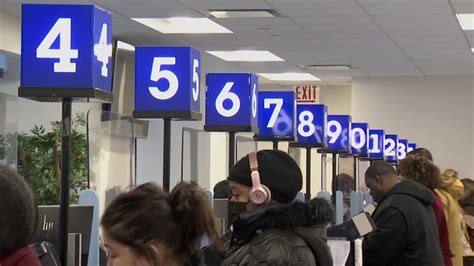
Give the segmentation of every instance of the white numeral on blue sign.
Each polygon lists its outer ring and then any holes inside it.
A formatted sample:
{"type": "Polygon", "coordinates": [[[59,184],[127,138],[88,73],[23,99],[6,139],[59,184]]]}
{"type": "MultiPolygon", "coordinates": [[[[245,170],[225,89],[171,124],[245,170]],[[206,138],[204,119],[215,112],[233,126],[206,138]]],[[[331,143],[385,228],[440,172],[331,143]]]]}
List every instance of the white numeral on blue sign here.
{"type": "Polygon", "coordinates": [[[219,114],[225,117],[231,117],[238,113],[240,109],[240,100],[238,96],[234,93],[230,91],[232,88],[234,84],[234,82],[227,82],[224,86],[224,87],[219,94],[216,99],[215,107],[219,114]],[[232,108],[226,109],[224,106],[224,101],[226,100],[230,100],[232,104],[232,108]]]}
{"type": "Polygon", "coordinates": [[[298,118],[300,122],[298,126],[298,131],[301,136],[305,137],[309,137],[315,134],[315,126],[313,122],[314,120],[314,114],[309,111],[304,111],[300,113],[299,118],[298,118]],[[309,130],[305,130],[306,127],[309,130]]]}
{"type": "Polygon", "coordinates": [[[369,152],[374,153],[380,153],[381,151],[379,147],[379,139],[377,134],[373,134],[369,137],[371,138],[373,142],[371,151],[369,152]]]}
{"type": "Polygon", "coordinates": [[[394,140],[392,139],[385,139],[386,143],[387,146],[388,144],[388,147],[386,149],[387,154],[385,155],[390,156],[395,156],[395,150],[396,144],[394,140]]]}
{"type": "Polygon", "coordinates": [[[398,143],[398,158],[400,159],[404,159],[407,155],[407,147],[402,143],[398,143]]]}
{"type": "Polygon", "coordinates": [[[273,128],[275,125],[275,123],[281,111],[283,104],[283,99],[281,98],[267,98],[265,99],[264,100],[264,108],[266,109],[270,109],[271,107],[271,105],[275,105],[275,107],[269,120],[267,126],[267,128],[273,128]]]}
{"type": "Polygon", "coordinates": [[[176,57],[154,57],[153,63],[151,71],[151,75],[150,79],[155,82],[162,78],[166,79],[169,83],[169,87],[165,90],[161,90],[157,87],[149,87],[149,91],[153,97],[159,100],[167,100],[173,97],[178,91],[179,82],[177,76],[172,71],[166,70],[161,70],[162,65],[176,65],[176,57]]]}
{"type": "Polygon", "coordinates": [[[94,54],[97,58],[98,61],[102,63],[101,74],[104,78],[108,76],[108,70],[107,65],[109,62],[109,58],[111,58],[112,54],[112,48],[111,44],[107,44],[107,24],[104,23],[102,26],[99,42],[99,43],[94,45],[94,54]]]}
{"type": "Polygon", "coordinates": [[[199,61],[198,59],[193,59],[193,83],[195,83],[195,87],[193,89],[193,100],[196,101],[198,100],[199,94],[199,83],[200,78],[198,73],[199,61]]]}
{"type": "Polygon", "coordinates": [[[361,128],[355,128],[351,131],[352,147],[358,150],[362,149],[366,143],[366,135],[365,131],[361,128]],[[358,134],[359,138],[355,138],[358,134]]]}
{"type": "Polygon", "coordinates": [[[254,84],[252,92],[252,117],[255,118],[257,113],[257,97],[256,86],[258,85],[254,84]]]}
{"type": "Polygon", "coordinates": [[[37,48],[36,53],[36,57],[39,58],[53,59],[56,58],[60,61],[54,63],[54,72],[59,73],[76,73],[76,63],[71,62],[71,59],[77,59],[79,54],[78,49],[71,49],[71,18],[59,18],[47,34],[43,40],[37,48]],[[59,49],[51,49],[51,47],[55,41],[59,36],[59,49]]]}
{"type": "Polygon", "coordinates": [[[330,139],[329,138],[329,143],[333,144],[336,143],[337,140],[342,132],[342,126],[338,121],[334,120],[330,121],[327,123],[328,133],[327,134],[330,139]],[[333,130],[334,129],[336,130],[333,130]]]}

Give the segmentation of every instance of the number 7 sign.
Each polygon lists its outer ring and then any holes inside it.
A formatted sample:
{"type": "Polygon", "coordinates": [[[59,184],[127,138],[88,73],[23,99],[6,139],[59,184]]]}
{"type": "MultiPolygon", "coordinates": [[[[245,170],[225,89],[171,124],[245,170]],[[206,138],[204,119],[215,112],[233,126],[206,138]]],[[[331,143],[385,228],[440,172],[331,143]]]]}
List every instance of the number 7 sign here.
{"type": "Polygon", "coordinates": [[[258,113],[259,133],[256,137],[271,138],[294,137],[294,125],[295,103],[295,96],[293,91],[260,91],[258,94],[258,113]]]}

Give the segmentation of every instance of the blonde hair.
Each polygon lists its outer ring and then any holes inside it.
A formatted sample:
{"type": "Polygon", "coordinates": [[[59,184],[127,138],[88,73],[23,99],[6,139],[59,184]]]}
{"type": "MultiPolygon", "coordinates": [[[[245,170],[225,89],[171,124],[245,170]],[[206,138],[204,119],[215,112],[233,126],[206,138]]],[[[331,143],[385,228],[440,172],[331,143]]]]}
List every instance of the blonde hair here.
{"type": "Polygon", "coordinates": [[[464,198],[466,196],[467,192],[464,188],[464,184],[459,180],[458,172],[453,169],[446,169],[442,174],[442,181],[443,181],[440,186],[440,188],[450,190],[453,195],[454,196],[458,199],[464,198]],[[464,189],[449,189],[451,188],[457,186],[462,186],[463,188],[464,189]]]}

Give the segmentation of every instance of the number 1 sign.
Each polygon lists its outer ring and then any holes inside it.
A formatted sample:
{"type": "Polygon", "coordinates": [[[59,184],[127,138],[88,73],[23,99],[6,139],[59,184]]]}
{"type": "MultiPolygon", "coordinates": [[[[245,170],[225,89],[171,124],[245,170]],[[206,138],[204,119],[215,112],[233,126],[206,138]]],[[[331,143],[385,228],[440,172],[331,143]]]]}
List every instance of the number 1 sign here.
{"type": "Polygon", "coordinates": [[[86,91],[98,89],[107,92],[111,92],[112,72],[112,21],[110,13],[91,5],[59,5],[37,4],[22,4],[22,45],[21,68],[21,80],[20,95],[23,90],[31,94],[43,88],[52,88],[59,89],[58,97],[67,90],[70,97],[85,97],[86,91]]]}

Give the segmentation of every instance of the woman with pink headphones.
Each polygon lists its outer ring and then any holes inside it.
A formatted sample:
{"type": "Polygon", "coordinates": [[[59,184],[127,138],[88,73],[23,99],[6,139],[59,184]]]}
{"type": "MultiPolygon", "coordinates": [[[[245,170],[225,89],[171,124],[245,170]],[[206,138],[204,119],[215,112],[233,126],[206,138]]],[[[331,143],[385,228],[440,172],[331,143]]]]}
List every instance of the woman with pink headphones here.
{"type": "Polygon", "coordinates": [[[229,216],[235,217],[232,224],[233,230],[229,251],[222,265],[316,265],[321,266],[332,265],[332,257],[324,235],[317,234],[313,227],[324,228],[333,220],[334,213],[330,204],[324,200],[314,200],[310,203],[293,202],[297,193],[302,187],[302,173],[296,162],[286,152],[275,150],[264,150],[257,152],[253,152],[243,158],[231,169],[228,179],[230,184],[231,196],[229,203],[229,216]]]}

